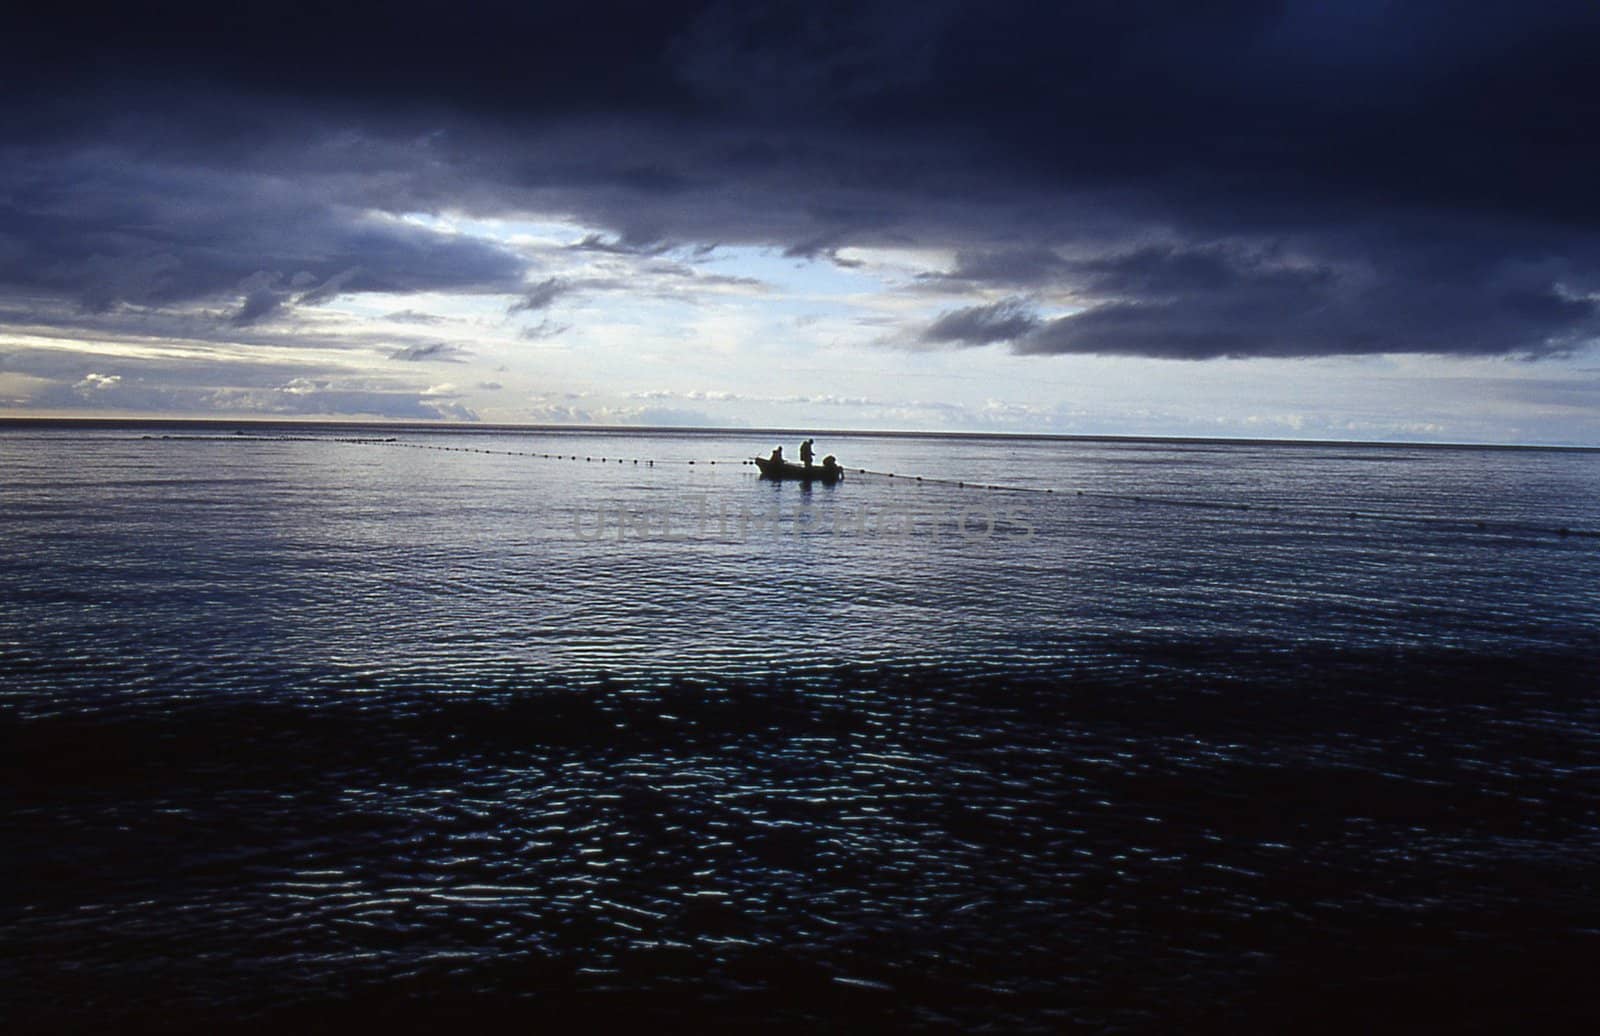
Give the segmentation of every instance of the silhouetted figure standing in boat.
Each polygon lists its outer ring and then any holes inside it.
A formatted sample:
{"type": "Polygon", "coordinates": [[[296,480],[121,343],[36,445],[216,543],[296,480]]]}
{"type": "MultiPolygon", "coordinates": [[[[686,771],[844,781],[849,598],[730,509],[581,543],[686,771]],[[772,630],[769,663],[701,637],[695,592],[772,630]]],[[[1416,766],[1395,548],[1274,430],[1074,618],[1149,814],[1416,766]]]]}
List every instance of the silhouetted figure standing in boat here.
{"type": "Polygon", "coordinates": [[[783,461],[782,450],[782,446],[777,446],[772,452],[770,458],[771,463],[775,465],[781,465],[783,461]]]}
{"type": "Polygon", "coordinates": [[[804,467],[809,468],[813,465],[813,440],[808,438],[807,440],[803,441],[800,447],[800,458],[804,467]]]}

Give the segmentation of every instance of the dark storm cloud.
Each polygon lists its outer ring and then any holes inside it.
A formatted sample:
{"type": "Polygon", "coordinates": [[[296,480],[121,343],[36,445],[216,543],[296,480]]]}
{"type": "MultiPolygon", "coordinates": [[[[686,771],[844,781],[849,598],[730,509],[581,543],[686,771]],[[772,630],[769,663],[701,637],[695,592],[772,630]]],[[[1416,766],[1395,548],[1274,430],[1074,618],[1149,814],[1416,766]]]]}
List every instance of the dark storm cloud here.
{"type": "Polygon", "coordinates": [[[259,323],[271,317],[282,309],[288,299],[287,295],[265,287],[249,290],[238,309],[230,315],[229,322],[236,326],[247,326],[259,323]]]}
{"type": "Polygon", "coordinates": [[[522,297],[508,308],[508,314],[514,314],[520,312],[537,312],[547,309],[562,295],[572,291],[573,287],[568,281],[558,278],[549,278],[531,286],[524,291],[522,297]]]}
{"type": "Polygon", "coordinates": [[[452,344],[435,342],[421,345],[415,345],[393,350],[389,354],[391,359],[409,362],[443,362],[458,363],[463,362],[462,356],[468,355],[467,350],[452,344]]]}
{"type": "Polygon", "coordinates": [[[408,309],[394,312],[385,315],[383,319],[391,322],[420,324],[425,325],[435,325],[447,322],[447,318],[432,314],[408,309]]]}
{"type": "Polygon", "coordinates": [[[1551,269],[1479,268],[1470,264],[1453,277],[1388,277],[1359,264],[1311,264],[1293,255],[1210,248],[1183,250],[1161,246],[1067,265],[1062,277],[1087,304],[1081,312],[1046,322],[1014,301],[946,313],[921,333],[925,342],[979,345],[1005,341],[1024,354],[1090,353],[1200,359],[1228,356],[1299,356],[1400,352],[1538,356],[1568,353],[1600,334],[1600,304],[1550,287],[1551,269]]]}
{"type": "Polygon", "coordinates": [[[1220,248],[1147,247],[1123,254],[1102,256],[1065,266],[1065,279],[1081,278],[1084,290],[1095,295],[1158,301],[1230,293],[1259,293],[1271,296],[1305,296],[1334,279],[1330,269],[1289,264],[1281,254],[1264,254],[1220,248]]]}
{"type": "Polygon", "coordinates": [[[278,274],[261,271],[242,282],[239,287],[245,292],[244,300],[236,311],[230,315],[229,322],[236,327],[248,326],[266,321],[285,312],[291,303],[298,307],[313,307],[329,301],[338,296],[360,271],[359,267],[353,267],[317,283],[317,277],[308,271],[302,271],[287,279],[278,274]],[[309,290],[295,291],[310,286],[309,290]]]}
{"type": "MultiPolygon", "coordinates": [[[[352,267],[328,278],[308,291],[304,291],[295,301],[298,306],[315,306],[332,300],[344,291],[347,285],[351,282],[362,272],[360,267],[352,267]]],[[[299,277],[304,281],[315,280],[309,273],[302,273],[299,277]]]]}
{"type": "Polygon", "coordinates": [[[522,295],[536,313],[555,299],[525,285],[526,262],[504,249],[391,217],[454,208],[477,214],[559,213],[600,229],[573,252],[640,258],[717,243],[767,246],[795,258],[835,261],[851,246],[922,246],[954,251],[956,269],[911,285],[966,300],[922,332],[931,343],[1008,342],[1024,353],[1092,352],[1179,357],[1411,352],[1550,355],[1594,338],[1600,198],[1590,183],[1600,150],[1591,129],[1600,118],[1600,9],[1588,1],[1466,7],[1445,3],[1094,0],[1075,4],[489,4],[196,5],[112,12],[90,29],[69,10],[38,7],[15,17],[0,47],[11,82],[0,187],[0,287],[14,298],[69,300],[89,311],[205,303],[239,328],[282,321],[339,293],[461,291],[522,295]],[[1041,314],[993,298],[1039,299],[1041,314]]]}
{"type": "Polygon", "coordinates": [[[1041,320],[1028,310],[1025,304],[1017,300],[1005,300],[991,305],[965,308],[942,314],[922,335],[925,340],[934,343],[952,343],[970,345],[980,345],[1019,339],[1039,326],[1041,320]]]}
{"type": "Polygon", "coordinates": [[[858,268],[863,265],[860,261],[847,259],[840,256],[839,251],[844,243],[846,235],[842,233],[836,233],[793,244],[784,249],[782,254],[787,258],[824,259],[838,266],[846,268],[858,268]]]}
{"type": "MultiPolygon", "coordinates": [[[[705,273],[690,265],[662,258],[656,253],[613,252],[609,253],[626,262],[609,263],[616,271],[614,275],[546,279],[523,288],[519,299],[506,308],[508,317],[523,313],[544,313],[560,300],[592,295],[617,294],[679,301],[690,300],[702,292],[763,291],[768,286],[754,278],[705,273]]],[[[543,319],[538,325],[524,329],[521,333],[524,338],[534,339],[548,337],[566,330],[570,326],[543,319]]]]}
{"type": "Polygon", "coordinates": [[[947,274],[923,274],[917,279],[925,286],[942,289],[997,285],[1017,288],[1043,285],[1057,280],[1070,270],[1070,265],[1052,248],[1035,246],[981,252],[965,251],[958,254],[956,269],[947,274]]]}
{"type": "Polygon", "coordinates": [[[559,337],[571,328],[570,324],[559,323],[549,320],[542,320],[538,324],[526,326],[520,329],[518,333],[521,338],[531,341],[537,341],[559,337]]]}
{"type": "Polygon", "coordinates": [[[0,287],[72,299],[89,311],[106,311],[119,305],[170,306],[204,300],[238,300],[228,320],[243,327],[273,317],[290,305],[315,306],[343,292],[512,291],[520,284],[523,260],[497,247],[365,213],[338,197],[334,187],[310,177],[296,181],[247,171],[173,165],[141,159],[125,141],[119,148],[81,149],[59,157],[31,148],[0,170],[0,287]]]}
{"type": "Polygon", "coordinates": [[[615,239],[609,239],[598,233],[590,233],[569,247],[575,251],[595,252],[621,256],[650,256],[662,254],[671,247],[669,243],[662,241],[659,235],[634,227],[627,230],[615,239]]]}

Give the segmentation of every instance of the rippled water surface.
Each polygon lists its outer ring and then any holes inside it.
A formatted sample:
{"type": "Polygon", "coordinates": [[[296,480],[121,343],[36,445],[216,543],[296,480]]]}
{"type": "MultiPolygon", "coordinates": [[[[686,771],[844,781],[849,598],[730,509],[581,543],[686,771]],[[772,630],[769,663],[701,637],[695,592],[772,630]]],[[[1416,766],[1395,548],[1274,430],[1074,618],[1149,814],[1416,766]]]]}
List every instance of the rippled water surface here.
{"type": "Polygon", "coordinates": [[[616,1021],[693,1028],[795,1027],[1130,1031],[1307,1023],[1344,1028],[1554,1027],[1597,1020],[1574,988],[1600,942],[1600,538],[1600,453],[1476,448],[838,436],[818,444],[854,471],[838,486],[762,482],[742,459],[776,445],[766,436],[368,429],[0,426],[0,731],[6,749],[0,1007],[23,1028],[415,1025],[616,1021]]]}

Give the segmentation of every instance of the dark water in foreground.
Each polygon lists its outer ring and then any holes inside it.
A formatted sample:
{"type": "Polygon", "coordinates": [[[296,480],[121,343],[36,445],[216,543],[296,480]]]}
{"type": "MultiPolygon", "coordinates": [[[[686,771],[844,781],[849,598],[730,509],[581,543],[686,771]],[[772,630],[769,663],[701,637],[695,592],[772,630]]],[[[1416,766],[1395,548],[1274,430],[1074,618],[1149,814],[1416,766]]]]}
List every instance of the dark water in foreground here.
{"type": "Polygon", "coordinates": [[[1340,1030],[1579,1029],[1600,1019],[1587,987],[1600,933],[1600,542],[1551,530],[1600,528],[1600,454],[1384,447],[841,438],[823,444],[850,465],[1058,490],[1021,495],[867,477],[809,489],[759,482],[737,460],[771,442],[707,436],[394,432],[401,444],[143,439],[149,430],[0,428],[0,881],[0,1013],[15,1030],[258,1026],[264,1029],[634,1023],[685,1029],[1235,1030],[1285,1025],[1340,1030]],[[598,458],[589,462],[411,448],[404,444],[598,458]]]}

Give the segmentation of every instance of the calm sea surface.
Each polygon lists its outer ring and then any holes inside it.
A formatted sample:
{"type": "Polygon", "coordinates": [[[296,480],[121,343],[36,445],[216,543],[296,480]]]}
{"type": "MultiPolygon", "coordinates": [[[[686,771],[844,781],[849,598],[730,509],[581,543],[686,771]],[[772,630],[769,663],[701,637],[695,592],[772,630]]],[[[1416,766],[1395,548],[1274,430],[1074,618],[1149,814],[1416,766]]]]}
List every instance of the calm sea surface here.
{"type": "Polygon", "coordinates": [[[1143,1031],[1309,1023],[1338,1029],[1554,1028],[1600,1020],[1585,965],[1600,944],[1600,537],[1600,452],[1476,448],[837,436],[818,443],[854,472],[836,486],[762,482],[742,460],[779,443],[767,434],[502,432],[495,430],[0,425],[0,839],[0,1015],[23,1029],[400,1026],[505,1022],[722,1027],[1143,1031]]]}

